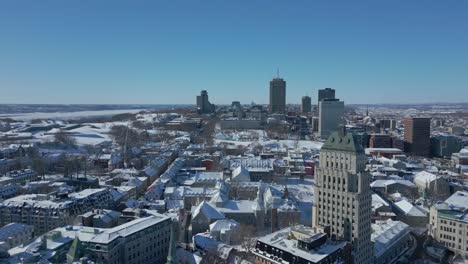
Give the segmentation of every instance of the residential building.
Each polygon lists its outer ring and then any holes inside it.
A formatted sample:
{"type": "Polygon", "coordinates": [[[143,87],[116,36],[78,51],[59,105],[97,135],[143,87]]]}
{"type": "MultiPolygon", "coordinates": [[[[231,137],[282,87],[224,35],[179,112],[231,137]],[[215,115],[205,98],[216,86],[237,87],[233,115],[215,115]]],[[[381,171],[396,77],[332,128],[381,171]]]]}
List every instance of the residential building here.
{"type": "Polygon", "coordinates": [[[101,188],[99,189],[87,189],[77,193],[73,193],[63,198],[49,195],[33,194],[22,195],[0,202],[0,223],[3,225],[14,222],[32,225],[39,235],[55,228],[67,225],[72,224],[75,217],[82,213],[89,211],[94,208],[108,208],[113,206],[113,198],[109,189],[101,188]]]}
{"type": "Polygon", "coordinates": [[[11,171],[7,173],[5,177],[0,177],[3,183],[4,182],[19,184],[23,185],[30,181],[34,181],[38,180],[37,174],[34,170],[28,169],[24,169],[26,170],[21,170],[11,171]]]}
{"type": "Polygon", "coordinates": [[[316,170],[314,192],[313,221],[312,226],[317,230],[329,230],[331,235],[345,240],[351,242],[353,250],[353,255],[354,263],[372,263],[371,222],[371,201],[370,176],[365,170],[367,160],[362,146],[354,135],[349,133],[345,135],[343,127],[339,132],[334,132],[328,139],[322,147],[320,153],[320,163],[316,170]]]}

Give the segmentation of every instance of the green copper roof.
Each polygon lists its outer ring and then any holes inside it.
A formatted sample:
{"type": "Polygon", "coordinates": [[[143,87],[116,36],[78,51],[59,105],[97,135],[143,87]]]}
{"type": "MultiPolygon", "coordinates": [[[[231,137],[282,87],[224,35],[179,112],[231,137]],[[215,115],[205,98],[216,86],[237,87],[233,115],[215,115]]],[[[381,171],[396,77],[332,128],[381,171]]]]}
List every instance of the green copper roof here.
{"type": "Polygon", "coordinates": [[[343,135],[338,132],[333,132],[329,137],[322,147],[321,149],[324,150],[349,151],[348,152],[364,153],[364,150],[362,146],[354,135],[350,133],[343,135]]]}
{"type": "Polygon", "coordinates": [[[82,245],[78,238],[76,237],[72,243],[67,253],[67,258],[69,258],[71,260],[76,260],[80,258],[80,254],[82,250],[82,245]]]}

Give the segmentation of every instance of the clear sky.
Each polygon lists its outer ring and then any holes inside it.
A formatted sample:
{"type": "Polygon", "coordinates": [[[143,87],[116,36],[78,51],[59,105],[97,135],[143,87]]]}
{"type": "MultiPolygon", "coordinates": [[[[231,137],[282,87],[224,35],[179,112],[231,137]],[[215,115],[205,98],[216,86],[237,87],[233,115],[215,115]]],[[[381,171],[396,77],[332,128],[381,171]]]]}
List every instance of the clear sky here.
{"type": "Polygon", "coordinates": [[[287,103],[299,103],[302,95],[311,95],[314,103],[317,99],[317,88],[334,87],[339,98],[351,103],[468,102],[468,0],[423,0],[316,1],[196,0],[184,1],[96,0],[38,1],[6,0],[0,2],[0,103],[139,103],[158,104],[195,103],[195,96],[203,89],[207,89],[212,103],[224,104],[236,100],[246,103],[267,103],[269,80],[275,76],[279,66],[281,76],[287,81],[287,103]]]}

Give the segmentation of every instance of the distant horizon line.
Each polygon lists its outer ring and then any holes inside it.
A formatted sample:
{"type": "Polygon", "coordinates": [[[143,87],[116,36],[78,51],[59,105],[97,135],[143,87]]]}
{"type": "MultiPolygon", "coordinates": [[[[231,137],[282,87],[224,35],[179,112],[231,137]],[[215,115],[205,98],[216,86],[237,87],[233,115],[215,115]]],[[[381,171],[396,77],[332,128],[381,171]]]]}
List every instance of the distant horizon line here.
{"type": "MultiPolygon", "coordinates": [[[[41,106],[45,106],[49,105],[54,106],[197,106],[193,103],[166,103],[162,104],[158,103],[0,103],[1,106],[9,105],[13,106],[18,105],[24,105],[35,106],[33,105],[41,106]]],[[[433,105],[440,104],[444,105],[455,104],[468,104],[468,101],[464,102],[426,102],[404,103],[345,103],[345,105],[358,105],[356,106],[366,105],[370,106],[375,105],[433,105]]],[[[219,106],[224,106],[232,104],[230,103],[220,103],[222,104],[212,103],[219,106]]],[[[285,105],[301,105],[301,103],[288,103],[285,105]]],[[[267,103],[257,103],[253,102],[257,105],[270,105],[267,103]]],[[[252,103],[241,103],[241,105],[249,105],[252,103]]],[[[316,105],[315,103],[311,105],[316,105]]]]}

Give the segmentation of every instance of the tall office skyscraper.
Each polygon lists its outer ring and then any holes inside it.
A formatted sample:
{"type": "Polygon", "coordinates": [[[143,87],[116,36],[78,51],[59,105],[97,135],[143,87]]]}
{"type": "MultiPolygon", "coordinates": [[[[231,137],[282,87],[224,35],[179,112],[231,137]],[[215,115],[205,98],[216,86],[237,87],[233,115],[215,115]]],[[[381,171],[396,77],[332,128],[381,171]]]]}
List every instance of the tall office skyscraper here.
{"type": "Polygon", "coordinates": [[[332,132],[337,131],[339,126],[342,124],[342,119],[344,111],[344,102],[337,99],[324,99],[320,101],[318,106],[319,114],[319,133],[321,138],[324,139],[328,138],[332,132]]]}
{"type": "Polygon", "coordinates": [[[269,99],[270,107],[270,112],[273,113],[279,113],[284,114],[286,110],[286,82],[281,78],[278,77],[273,79],[270,82],[270,101],[269,99]]]}
{"type": "Polygon", "coordinates": [[[350,133],[345,135],[343,126],[339,131],[332,134],[321,148],[319,165],[316,169],[316,180],[314,188],[313,227],[319,231],[328,231],[331,235],[348,241],[352,243],[354,263],[364,264],[373,263],[373,247],[371,241],[371,199],[370,178],[369,173],[365,172],[366,160],[364,150],[357,137],[350,133]]]}
{"type": "Polygon", "coordinates": [[[211,113],[215,111],[215,105],[210,103],[208,98],[208,94],[206,90],[202,90],[200,95],[198,95],[196,99],[197,107],[200,113],[211,113]]]}
{"type": "Polygon", "coordinates": [[[326,99],[335,99],[335,89],[330,88],[326,88],[324,89],[319,89],[318,94],[318,99],[317,108],[319,108],[319,102],[326,99]]]}
{"type": "Polygon", "coordinates": [[[404,132],[405,152],[415,155],[424,156],[428,156],[430,153],[430,118],[404,118],[404,132]]]}
{"type": "Polygon", "coordinates": [[[302,98],[301,111],[303,113],[310,113],[311,111],[311,97],[307,96],[303,96],[302,98]]]}

